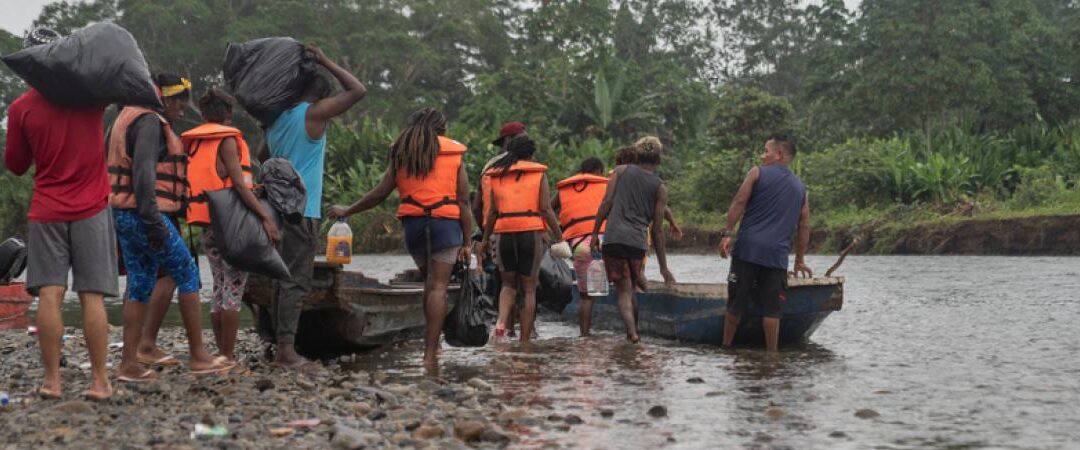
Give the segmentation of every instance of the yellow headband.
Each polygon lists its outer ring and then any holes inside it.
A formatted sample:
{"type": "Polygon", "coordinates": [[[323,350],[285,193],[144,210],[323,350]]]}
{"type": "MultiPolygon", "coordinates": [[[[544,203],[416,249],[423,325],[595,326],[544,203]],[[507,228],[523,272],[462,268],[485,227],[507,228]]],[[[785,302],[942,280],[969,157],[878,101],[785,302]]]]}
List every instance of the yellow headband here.
{"type": "Polygon", "coordinates": [[[161,87],[161,93],[162,97],[169,97],[177,95],[190,90],[192,86],[191,82],[185,78],[181,78],[180,84],[169,86],[161,87]]]}

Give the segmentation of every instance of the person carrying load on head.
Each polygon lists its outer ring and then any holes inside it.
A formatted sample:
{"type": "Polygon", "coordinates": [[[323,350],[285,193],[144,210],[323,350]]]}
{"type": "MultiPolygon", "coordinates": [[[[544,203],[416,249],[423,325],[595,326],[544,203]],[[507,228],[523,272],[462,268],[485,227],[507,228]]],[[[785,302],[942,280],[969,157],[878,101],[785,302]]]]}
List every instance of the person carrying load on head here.
{"type": "Polygon", "coordinates": [[[224,358],[215,358],[208,353],[202,342],[201,307],[199,299],[200,279],[197,265],[177,228],[166,215],[180,213],[186,206],[188,191],[187,167],[188,159],[180,140],[174,133],[171,124],[181,118],[190,98],[191,83],[187,80],[170,74],[161,74],[154,77],[164,104],[163,110],[159,111],[139,106],[126,106],[120,112],[109,133],[108,148],[108,169],[112,190],[110,198],[118,238],[127,274],[127,288],[123,312],[124,344],[118,379],[122,381],[138,382],[157,378],[156,372],[145,367],[139,360],[138,349],[151,296],[157,282],[159,268],[164,268],[178,289],[180,310],[189,342],[190,359],[189,368],[192,374],[218,373],[234,367],[224,358]]]}
{"type": "Polygon", "coordinates": [[[447,291],[455,262],[469,262],[471,249],[468,244],[474,221],[469,202],[469,185],[463,158],[467,146],[445,136],[448,124],[441,112],[431,108],[425,108],[415,112],[409,117],[408,124],[391,146],[388,166],[380,183],[350,206],[334,205],[328,212],[328,218],[346,217],[379,206],[396,188],[401,199],[397,214],[404,227],[407,250],[424,276],[424,308],[426,320],[424,363],[430,371],[437,362],[440,335],[447,310],[447,291]]]}
{"type": "Polygon", "coordinates": [[[798,151],[793,137],[777,133],[766,141],[761,158],[761,165],[751,168],[731,203],[725,228],[721,233],[720,253],[723,258],[732,257],[728,282],[728,300],[724,326],[723,346],[731,347],[741,318],[750,304],[756,304],[763,312],[762,325],[768,352],[778,351],[780,322],[786,297],[789,258],[792,233],[797,234],[794,268],[795,275],[812,276],[812,271],[805,263],[804,258],[810,237],[808,193],[806,187],[789,168],[798,151]],[[740,228],[732,250],[731,233],[737,224],[740,228]]]}
{"type": "Polygon", "coordinates": [[[234,100],[219,89],[211,88],[200,98],[198,106],[205,123],[181,134],[181,140],[189,159],[188,174],[190,185],[190,200],[186,216],[188,224],[202,227],[201,242],[212,272],[213,280],[210,314],[216,344],[222,355],[235,364],[235,348],[242,298],[249,274],[233,267],[224,260],[216,247],[216,238],[210,225],[211,219],[206,192],[230,188],[236,191],[243,203],[261,219],[263,230],[273,243],[280,240],[280,233],[270,211],[264,209],[252,191],[253,181],[249,148],[240,130],[231,126],[234,100]]]}
{"type": "Polygon", "coordinates": [[[322,206],[322,192],[326,146],[326,129],[332,119],[345,113],[366,95],[366,87],[352,74],[328,58],[319,47],[309,43],[306,49],[315,56],[319,64],[330,72],[342,86],[343,91],[332,95],[332,88],[326,78],[320,74],[311,79],[296,105],[280,114],[267,131],[267,149],[261,153],[261,158],[273,157],[288,160],[300,175],[306,189],[306,204],[303,218],[297,223],[285,222],[278,250],[289,270],[293,280],[279,282],[271,306],[276,345],[274,365],[290,369],[301,369],[310,362],[295,351],[295,339],[303,304],[309,293],[314,272],[314,261],[319,240],[318,232],[322,206]]]}
{"type": "MultiPolygon", "coordinates": [[[[593,299],[588,296],[587,284],[587,275],[589,266],[593,260],[591,249],[591,235],[596,219],[596,214],[603,199],[609,179],[602,175],[604,171],[604,164],[599,158],[591,157],[582,162],[578,173],[556,183],[557,192],[552,201],[552,208],[558,212],[563,237],[571,246],[573,253],[573,266],[576,273],[580,298],[579,325],[581,336],[590,335],[593,299]]],[[[606,228],[601,223],[601,234],[606,228]]]]}
{"type": "Polygon", "coordinates": [[[663,182],[656,173],[661,161],[661,153],[657,147],[649,147],[647,151],[638,153],[636,163],[618,166],[610,178],[592,231],[591,248],[594,253],[601,250],[600,233],[602,224],[606,226],[602,248],[605,267],[609,279],[615,286],[620,314],[626,327],[627,339],[633,343],[638,343],[640,338],[637,332],[637,302],[635,296],[635,286],[643,289],[646,285],[642,268],[647,249],[647,230],[651,228],[654,248],[666,286],[672,285],[675,281],[667,265],[665,239],[662,226],[664,213],[667,207],[667,190],[663,182]]]}
{"type": "MultiPolygon", "coordinates": [[[[71,289],[77,292],[82,306],[82,321],[90,364],[91,383],[83,395],[96,401],[112,397],[113,389],[109,381],[107,365],[108,324],[103,298],[117,296],[119,292],[114,228],[108,202],[109,185],[104,148],[103,117],[107,105],[79,106],[63,106],[48,100],[33,87],[11,103],[7,111],[6,150],[3,155],[5,167],[15,175],[24,175],[34,166],[34,185],[28,213],[28,224],[26,285],[29,292],[39,298],[36,319],[44,376],[43,382],[37,392],[41,397],[55,399],[62,396],[60,368],[63,328],[61,308],[70,273],[73,279],[71,289]]],[[[49,44],[60,37],[54,30],[39,28],[27,33],[25,47],[49,44]]]]}
{"type": "Polygon", "coordinates": [[[485,174],[490,191],[481,246],[483,252],[493,249],[502,284],[499,299],[499,317],[494,332],[496,340],[505,339],[511,312],[519,290],[523,292],[524,305],[520,312],[521,331],[520,338],[522,342],[530,342],[533,333],[536,307],[536,291],[541,262],[548,239],[547,230],[552,231],[562,243],[562,231],[552,208],[546,174],[547,167],[533,161],[536,143],[525,134],[509,140],[505,155],[493,164],[485,174]]]}

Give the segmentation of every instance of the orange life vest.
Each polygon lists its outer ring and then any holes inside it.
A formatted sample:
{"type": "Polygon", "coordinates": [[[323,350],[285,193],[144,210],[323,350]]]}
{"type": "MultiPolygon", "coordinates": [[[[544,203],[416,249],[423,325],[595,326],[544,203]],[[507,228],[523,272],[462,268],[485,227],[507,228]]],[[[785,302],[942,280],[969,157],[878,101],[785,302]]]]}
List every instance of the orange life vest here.
{"type": "Polygon", "coordinates": [[[206,123],[181,134],[181,140],[189,158],[188,175],[190,186],[190,198],[187,213],[187,221],[191,224],[205,226],[210,225],[209,206],[204,192],[233,187],[232,179],[227,176],[221,177],[217,170],[218,152],[223,141],[228,138],[235,138],[238,148],[241,168],[246,186],[253,187],[253,181],[249,149],[239,129],[215,123],[206,123]]]}
{"type": "Polygon", "coordinates": [[[132,160],[127,151],[127,131],[136,120],[146,114],[152,114],[160,121],[166,142],[167,154],[159,160],[156,166],[155,196],[159,211],[165,213],[175,213],[182,209],[187,200],[188,185],[187,174],[187,157],[180,140],[173,132],[170,125],[165,118],[153,110],[142,107],[128,106],[121,110],[110,132],[107,159],[108,170],[111,187],[110,204],[113,208],[126,209],[137,208],[132,181],[132,160]]]}
{"type": "Polygon", "coordinates": [[[497,168],[489,169],[485,176],[489,178],[491,195],[498,209],[494,230],[495,233],[509,233],[545,230],[545,224],[540,215],[541,207],[539,199],[542,180],[547,167],[538,163],[527,161],[518,161],[505,172],[497,168]]]}
{"type": "MultiPolygon", "coordinates": [[[[608,178],[602,176],[589,174],[578,174],[560,181],[556,185],[559,195],[559,219],[563,233],[563,238],[568,240],[577,237],[591,234],[595,224],[596,215],[605,194],[608,178]]],[[[605,230],[607,224],[602,224],[601,233],[605,230]]]]}
{"type": "Polygon", "coordinates": [[[439,150],[433,168],[425,177],[409,176],[402,170],[396,170],[396,184],[401,200],[396,217],[423,217],[430,213],[431,217],[451,219],[460,219],[457,191],[459,172],[466,146],[452,139],[438,135],[439,150]]]}

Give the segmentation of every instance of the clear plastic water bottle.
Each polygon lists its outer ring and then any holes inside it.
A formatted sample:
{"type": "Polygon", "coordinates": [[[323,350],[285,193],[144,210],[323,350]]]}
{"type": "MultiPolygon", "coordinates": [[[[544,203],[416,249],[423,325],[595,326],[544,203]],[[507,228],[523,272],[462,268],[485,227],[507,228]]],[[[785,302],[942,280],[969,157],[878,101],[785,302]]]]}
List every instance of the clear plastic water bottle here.
{"type": "Polygon", "coordinates": [[[592,253],[593,260],[588,266],[586,279],[587,293],[590,297],[606,297],[609,293],[609,284],[606,272],[606,268],[602,259],[598,253],[592,253]]]}
{"type": "Polygon", "coordinates": [[[327,236],[327,241],[326,260],[331,263],[343,264],[348,264],[351,262],[352,250],[352,241],[353,235],[351,229],[344,218],[338,218],[336,222],[330,229],[327,236]]]}

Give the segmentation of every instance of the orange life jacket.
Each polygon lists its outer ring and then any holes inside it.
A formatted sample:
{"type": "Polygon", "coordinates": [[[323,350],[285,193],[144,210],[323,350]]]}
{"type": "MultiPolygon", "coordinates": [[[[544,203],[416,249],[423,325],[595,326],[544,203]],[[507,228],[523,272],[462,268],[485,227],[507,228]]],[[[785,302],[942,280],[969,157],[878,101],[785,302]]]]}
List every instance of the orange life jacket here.
{"type": "Polygon", "coordinates": [[[518,161],[505,172],[497,168],[489,169],[485,176],[489,178],[491,195],[498,208],[494,230],[495,233],[509,233],[545,230],[545,225],[540,213],[539,195],[546,166],[531,161],[518,161]]]}
{"type": "MultiPolygon", "coordinates": [[[[602,176],[589,174],[578,174],[560,181],[556,185],[559,195],[559,219],[563,233],[563,238],[568,240],[577,237],[591,234],[595,225],[596,215],[605,194],[608,178],[602,176]]],[[[607,224],[602,224],[601,233],[605,230],[607,224]]]]}
{"type": "Polygon", "coordinates": [[[137,208],[132,181],[132,160],[127,151],[127,131],[136,120],[146,114],[152,114],[160,121],[166,141],[167,154],[158,161],[156,168],[155,196],[159,211],[165,213],[175,213],[183,208],[187,200],[188,185],[187,174],[187,157],[179,138],[175,135],[166,119],[155,111],[143,107],[129,106],[121,110],[110,132],[108,144],[107,164],[111,187],[110,204],[113,208],[126,209],[137,208]]]}
{"type": "Polygon", "coordinates": [[[233,187],[232,179],[227,176],[221,177],[217,170],[218,152],[223,141],[228,138],[235,139],[238,147],[241,168],[246,186],[253,187],[253,181],[249,149],[239,129],[221,124],[207,123],[182,133],[181,140],[189,158],[188,177],[190,184],[190,196],[186,220],[191,224],[205,226],[210,225],[209,206],[204,192],[233,187]]]}
{"type": "Polygon", "coordinates": [[[433,169],[424,177],[409,176],[402,170],[396,170],[396,184],[401,200],[396,217],[423,217],[430,213],[431,217],[451,219],[459,219],[461,214],[457,194],[459,172],[466,146],[452,139],[442,136],[438,136],[439,149],[433,169]]]}

